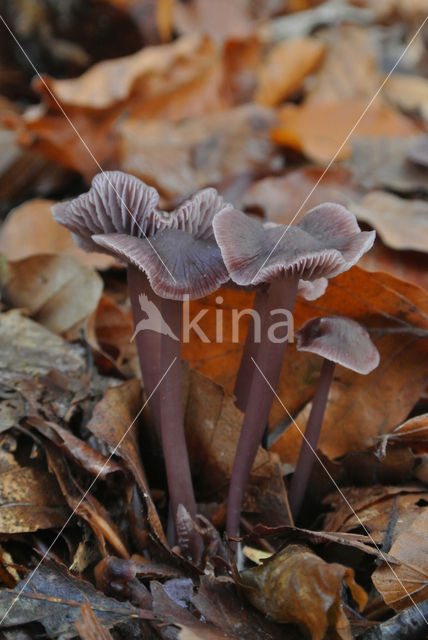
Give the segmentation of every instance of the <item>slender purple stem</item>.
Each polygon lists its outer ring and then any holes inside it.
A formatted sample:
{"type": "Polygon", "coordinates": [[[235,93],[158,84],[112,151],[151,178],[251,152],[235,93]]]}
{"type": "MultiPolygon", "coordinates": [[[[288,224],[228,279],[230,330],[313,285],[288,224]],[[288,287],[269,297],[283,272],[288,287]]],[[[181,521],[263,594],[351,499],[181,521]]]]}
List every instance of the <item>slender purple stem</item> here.
{"type": "Polygon", "coordinates": [[[159,421],[160,411],[158,406],[159,394],[152,394],[162,375],[160,367],[162,333],[159,325],[159,331],[145,328],[148,314],[142,310],[139,299],[141,295],[145,295],[150,302],[162,313],[161,305],[163,300],[154,293],[146,276],[143,272],[133,265],[128,265],[127,275],[128,279],[128,285],[135,328],[135,339],[146,396],[150,398],[149,405],[157,434],[160,439],[160,425],[159,421]]]}
{"type": "MultiPolygon", "coordinates": [[[[181,340],[182,326],[182,302],[161,298],[152,290],[144,274],[134,267],[128,267],[130,293],[136,328],[141,327],[136,336],[139,359],[147,395],[154,393],[149,403],[155,424],[160,433],[165,464],[171,509],[175,525],[178,506],[182,504],[194,519],[196,515],[196,507],[185,435],[182,404],[181,340]],[[142,312],[139,297],[143,293],[154,306],[146,306],[148,313],[142,312]],[[165,326],[169,328],[177,339],[165,333],[165,326]],[[168,372],[157,389],[157,384],[167,370],[168,372]],[[150,324],[144,323],[149,315],[150,324]]],[[[202,543],[196,533],[194,538],[188,541],[189,549],[193,559],[199,559],[202,543]]]]}
{"type": "Polygon", "coordinates": [[[335,367],[335,363],[327,359],[324,359],[316,391],[314,396],[311,410],[305,431],[305,436],[301,446],[297,463],[290,485],[288,495],[290,507],[294,518],[298,516],[307,489],[315,457],[315,452],[318,442],[322,424],[329,391],[333,377],[335,367]]]}
{"type": "Polygon", "coordinates": [[[288,328],[284,326],[280,327],[276,326],[272,336],[273,327],[285,319],[271,314],[275,309],[287,310],[292,314],[297,293],[298,277],[291,279],[282,279],[274,280],[270,285],[263,317],[261,333],[261,340],[255,360],[263,375],[257,370],[252,378],[243,424],[235,456],[229,490],[227,520],[226,527],[229,538],[239,535],[239,522],[244,493],[269,415],[274,398],[274,391],[277,387],[287,343],[288,328]]]}
{"type": "Polygon", "coordinates": [[[245,412],[247,404],[251,383],[255,370],[254,364],[252,358],[256,359],[259,344],[256,340],[257,336],[257,324],[259,321],[261,327],[264,321],[264,317],[267,307],[268,287],[262,286],[257,288],[253,306],[253,311],[256,316],[256,321],[253,314],[251,315],[241,359],[240,364],[235,383],[234,393],[236,397],[236,405],[241,411],[245,412]]]}

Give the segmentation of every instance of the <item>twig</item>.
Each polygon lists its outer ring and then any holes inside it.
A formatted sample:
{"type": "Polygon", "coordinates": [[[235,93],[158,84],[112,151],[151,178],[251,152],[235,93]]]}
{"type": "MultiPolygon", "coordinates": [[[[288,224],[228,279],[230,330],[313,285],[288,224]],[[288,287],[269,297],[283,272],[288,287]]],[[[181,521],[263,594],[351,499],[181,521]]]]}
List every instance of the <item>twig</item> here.
{"type": "Polygon", "coordinates": [[[377,626],[366,631],[361,635],[358,636],[358,640],[398,640],[426,640],[428,632],[428,627],[425,620],[428,616],[428,599],[418,604],[410,607],[377,626]]]}

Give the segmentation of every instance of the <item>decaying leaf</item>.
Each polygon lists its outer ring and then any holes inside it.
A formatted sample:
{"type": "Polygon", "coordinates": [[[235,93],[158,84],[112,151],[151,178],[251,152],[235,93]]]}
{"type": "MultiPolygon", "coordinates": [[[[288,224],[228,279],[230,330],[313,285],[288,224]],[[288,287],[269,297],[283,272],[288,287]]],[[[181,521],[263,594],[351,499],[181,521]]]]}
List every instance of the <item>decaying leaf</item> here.
{"type": "Polygon", "coordinates": [[[362,188],[366,190],[386,188],[394,192],[405,194],[418,193],[427,194],[427,169],[415,163],[409,161],[409,155],[416,145],[420,144],[427,139],[423,136],[401,134],[396,137],[382,137],[378,138],[370,137],[352,139],[352,156],[347,163],[353,174],[355,182],[362,188]]]}
{"type": "Polygon", "coordinates": [[[73,256],[59,255],[35,255],[16,262],[12,262],[7,265],[5,278],[0,278],[0,285],[3,289],[5,297],[11,306],[25,309],[37,322],[56,333],[63,333],[75,329],[83,324],[96,308],[101,295],[103,284],[99,275],[90,267],[80,264],[73,256]]]}
{"type": "MultiPolygon", "coordinates": [[[[234,457],[242,423],[243,415],[235,406],[233,396],[227,393],[210,379],[194,371],[190,371],[186,382],[185,409],[185,426],[189,453],[197,479],[199,491],[211,500],[220,500],[225,497],[232,470],[234,457]]],[[[245,509],[249,511],[262,512],[271,524],[279,524],[287,522],[287,502],[280,469],[276,458],[260,447],[255,461],[245,503],[245,509]]]]}
{"type": "Polygon", "coordinates": [[[402,198],[387,192],[379,191],[372,191],[357,204],[352,204],[350,208],[360,220],[366,222],[376,229],[386,245],[395,249],[408,249],[424,252],[428,251],[428,201],[416,199],[411,200],[402,198]]]}
{"type": "Polygon", "coordinates": [[[297,38],[284,41],[275,45],[261,65],[258,74],[258,85],[253,99],[260,104],[267,106],[276,106],[301,87],[305,77],[315,70],[322,58],[326,47],[314,38],[297,38]]]}
{"type": "Polygon", "coordinates": [[[351,640],[350,626],[342,608],[341,595],[342,581],[347,585],[361,610],[368,600],[364,591],[354,580],[354,571],[337,563],[327,563],[305,546],[297,545],[289,545],[257,567],[243,571],[237,578],[238,584],[252,604],[278,622],[287,623],[294,623],[302,626],[310,632],[313,640],[322,640],[329,626],[334,627],[340,639],[351,640]]]}
{"type": "Polygon", "coordinates": [[[381,594],[387,604],[397,611],[403,610],[415,602],[419,603],[428,598],[428,511],[426,507],[419,516],[415,518],[411,526],[403,531],[396,539],[390,550],[390,555],[397,559],[401,564],[392,572],[388,566],[383,564],[376,569],[372,576],[373,583],[381,594]]]}
{"type": "Polygon", "coordinates": [[[421,453],[428,453],[428,414],[423,414],[418,416],[411,418],[394,429],[391,433],[387,434],[382,438],[381,445],[381,450],[385,451],[388,445],[394,443],[403,446],[409,446],[414,450],[421,453]]]}
{"type": "Polygon", "coordinates": [[[0,314],[0,351],[2,355],[0,362],[0,377],[3,381],[12,380],[16,378],[30,378],[36,375],[48,373],[51,369],[55,369],[62,373],[72,373],[77,376],[85,371],[85,365],[82,348],[76,345],[72,345],[39,324],[21,315],[18,311],[13,310],[6,313],[0,314]]]}
{"type": "Polygon", "coordinates": [[[418,114],[426,121],[428,121],[428,80],[425,78],[408,74],[393,73],[388,79],[384,87],[384,93],[390,101],[405,112],[418,114]]]}
{"type": "Polygon", "coordinates": [[[249,104],[244,106],[175,123],[161,120],[151,120],[129,119],[119,126],[121,168],[125,171],[134,174],[157,188],[164,197],[171,199],[180,198],[204,186],[216,184],[228,176],[262,168],[265,171],[282,165],[278,153],[270,139],[270,129],[275,122],[275,114],[273,110],[256,105],[249,104]]]}
{"type": "Polygon", "coordinates": [[[326,49],[326,54],[319,70],[312,79],[311,85],[308,89],[305,102],[318,104],[329,103],[338,103],[351,100],[364,101],[368,104],[372,99],[380,85],[380,80],[374,40],[369,31],[363,26],[347,23],[331,28],[321,29],[316,36],[326,49]],[[359,55],[354,55],[357,50],[359,55]]]}
{"type": "MultiPolygon", "coordinates": [[[[399,421],[404,420],[426,387],[428,374],[426,366],[428,347],[428,294],[420,288],[383,273],[369,273],[357,267],[331,280],[324,296],[313,302],[301,301],[296,306],[294,317],[295,326],[299,327],[306,319],[315,315],[345,315],[358,321],[368,328],[381,355],[381,363],[374,372],[365,377],[337,367],[330,392],[318,448],[332,460],[351,451],[361,451],[377,443],[378,436],[387,433],[395,427],[399,421]]],[[[290,385],[303,386],[308,376],[316,377],[315,372],[322,362],[311,355],[299,368],[296,362],[291,372],[281,377],[279,395],[290,414],[299,409],[299,404],[295,405],[296,391],[290,395],[290,385]]],[[[282,461],[293,464],[296,460],[302,437],[294,424],[288,427],[271,448],[280,455],[282,461]]],[[[305,428],[310,407],[306,406],[295,419],[302,432],[305,428]]],[[[292,358],[291,349],[287,357],[292,358]]]]}
{"type": "Polygon", "coordinates": [[[121,385],[107,390],[105,396],[96,406],[92,417],[87,427],[92,433],[105,442],[121,457],[132,474],[143,496],[147,509],[150,526],[153,532],[162,543],[167,546],[165,535],[152,499],[139,452],[137,438],[137,421],[143,404],[140,384],[139,380],[129,380],[121,385]]]}
{"type": "Polygon", "coordinates": [[[0,228],[0,250],[10,261],[16,261],[36,255],[43,254],[64,254],[73,256],[82,264],[100,269],[104,269],[117,264],[113,257],[104,254],[88,253],[78,248],[74,242],[70,231],[53,220],[51,208],[55,201],[43,199],[36,199],[26,202],[12,211],[0,228]]]}
{"type": "Polygon", "coordinates": [[[324,527],[329,531],[347,532],[359,529],[363,524],[369,532],[371,537],[382,549],[385,545],[385,536],[390,545],[395,538],[410,527],[412,523],[424,509],[423,504],[428,500],[428,494],[422,487],[414,486],[394,486],[372,485],[368,487],[359,487],[345,488],[326,497],[323,501],[333,510],[325,516],[324,527]],[[352,505],[353,512],[349,508],[348,504],[352,505]]]}
{"type": "Polygon", "coordinates": [[[134,607],[128,603],[115,600],[99,592],[89,583],[70,574],[64,566],[47,560],[30,576],[17,585],[15,589],[4,589],[0,591],[0,618],[8,612],[3,623],[6,627],[28,623],[39,622],[43,625],[48,635],[53,638],[72,638],[77,634],[73,624],[79,617],[82,604],[87,603],[104,626],[111,627],[119,622],[140,617],[151,617],[151,613],[134,607]]]}
{"type": "Polygon", "coordinates": [[[352,182],[352,173],[344,167],[339,165],[333,165],[324,176],[324,168],[309,166],[295,170],[278,177],[268,177],[252,183],[243,196],[242,205],[249,211],[263,212],[266,218],[280,224],[296,224],[310,208],[325,202],[334,202],[347,206],[358,198],[358,192],[352,182]]]}
{"type": "Polygon", "coordinates": [[[101,624],[99,620],[88,603],[82,603],[80,617],[75,623],[75,626],[80,636],[81,640],[113,640],[113,638],[109,631],[105,626],[101,624]]]}
{"type": "Polygon", "coordinates": [[[351,155],[351,147],[347,141],[349,137],[353,139],[359,137],[394,137],[415,135],[419,132],[416,126],[412,121],[381,102],[374,103],[366,112],[367,103],[362,101],[348,100],[348,101],[328,103],[305,103],[300,106],[290,104],[283,107],[279,110],[280,125],[273,129],[273,140],[279,144],[296,149],[313,161],[323,164],[330,162],[333,157],[337,160],[343,160],[351,155]]]}
{"type": "Polygon", "coordinates": [[[40,469],[20,466],[12,454],[0,447],[0,533],[5,534],[35,531],[39,529],[58,528],[63,525],[70,513],[66,503],[62,497],[54,476],[40,469]]]}
{"type": "Polygon", "coordinates": [[[384,271],[390,273],[396,277],[417,285],[428,290],[428,254],[412,251],[396,251],[385,246],[379,237],[371,251],[363,256],[358,265],[370,271],[384,271]]]}

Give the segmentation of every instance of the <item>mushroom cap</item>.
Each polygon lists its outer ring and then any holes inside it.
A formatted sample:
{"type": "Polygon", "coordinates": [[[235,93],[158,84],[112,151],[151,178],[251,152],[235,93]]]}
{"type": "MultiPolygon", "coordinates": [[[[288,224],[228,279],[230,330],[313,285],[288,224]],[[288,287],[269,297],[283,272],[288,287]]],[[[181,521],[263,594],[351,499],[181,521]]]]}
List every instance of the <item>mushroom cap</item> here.
{"type": "Polygon", "coordinates": [[[368,374],[378,366],[380,358],[378,350],[372,342],[368,333],[358,322],[342,316],[334,316],[332,317],[320,317],[309,319],[296,333],[298,350],[314,353],[361,374],[368,374]]]}
{"type": "Polygon", "coordinates": [[[181,300],[186,296],[197,298],[213,292],[229,278],[212,230],[212,220],[218,212],[232,210],[232,206],[224,202],[215,189],[209,188],[199,191],[170,213],[157,209],[159,198],[156,190],[135,177],[118,171],[97,174],[93,180],[91,189],[74,200],[54,205],[52,209],[55,220],[71,230],[78,245],[88,251],[103,251],[116,257],[123,262],[133,264],[146,273],[153,289],[159,296],[181,300]]]}
{"type": "Polygon", "coordinates": [[[333,277],[353,266],[365,252],[372,247],[375,237],[375,232],[361,232],[354,215],[343,206],[332,203],[324,203],[310,210],[296,226],[264,224],[237,210],[219,212],[214,218],[213,225],[215,236],[230,276],[237,284],[245,286],[258,284],[282,277],[298,277],[307,281],[333,277]]]}

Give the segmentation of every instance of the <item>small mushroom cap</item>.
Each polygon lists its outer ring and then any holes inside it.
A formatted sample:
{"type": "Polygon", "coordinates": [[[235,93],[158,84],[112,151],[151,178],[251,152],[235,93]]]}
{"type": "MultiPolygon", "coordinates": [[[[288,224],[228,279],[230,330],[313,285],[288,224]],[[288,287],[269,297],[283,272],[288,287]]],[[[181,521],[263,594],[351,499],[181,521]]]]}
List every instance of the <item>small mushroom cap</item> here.
{"type": "Polygon", "coordinates": [[[298,350],[314,353],[361,374],[368,374],[378,366],[380,358],[379,353],[366,330],[357,322],[348,318],[339,316],[321,317],[309,319],[296,333],[298,350]]]}
{"type": "Polygon", "coordinates": [[[224,211],[217,214],[213,222],[213,229],[225,263],[231,277],[237,284],[244,286],[255,285],[281,277],[298,277],[307,281],[336,276],[354,265],[364,253],[370,249],[375,239],[375,232],[361,232],[354,215],[341,205],[330,203],[325,203],[310,210],[296,226],[272,225],[265,225],[238,210],[224,211]]]}
{"type": "Polygon", "coordinates": [[[55,221],[67,227],[73,234],[74,240],[78,246],[87,251],[100,251],[99,247],[92,241],[92,236],[107,233],[122,233],[139,237],[151,234],[152,230],[155,225],[156,209],[159,199],[157,191],[134,176],[118,171],[111,171],[98,174],[94,177],[89,191],[72,200],[57,203],[51,207],[55,221]]]}
{"type": "Polygon", "coordinates": [[[157,209],[159,197],[157,191],[133,176],[117,171],[97,175],[94,179],[90,190],[73,200],[53,205],[54,219],[71,230],[78,245],[88,251],[104,251],[124,262],[133,264],[146,273],[153,289],[159,296],[181,300],[186,296],[197,298],[213,292],[229,278],[212,230],[212,220],[218,212],[231,210],[232,206],[224,202],[215,189],[211,188],[200,190],[170,213],[157,209]]]}

